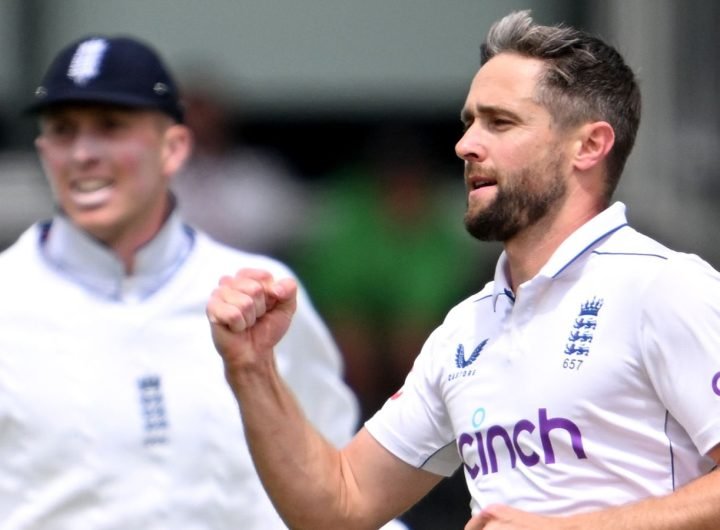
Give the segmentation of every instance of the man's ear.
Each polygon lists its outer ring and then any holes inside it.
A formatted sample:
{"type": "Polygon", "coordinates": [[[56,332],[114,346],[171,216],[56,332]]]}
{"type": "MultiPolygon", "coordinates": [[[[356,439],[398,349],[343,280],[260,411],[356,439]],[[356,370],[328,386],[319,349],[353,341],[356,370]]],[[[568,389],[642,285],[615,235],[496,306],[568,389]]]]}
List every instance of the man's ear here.
{"type": "Polygon", "coordinates": [[[163,156],[163,168],[165,175],[171,178],[179,171],[190,156],[193,144],[193,140],[192,133],[187,126],[180,124],[174,124],[167,128],[165,132],[165,142],[163,156]]]}
{"type": "Polygon", "coordinates": [[[586,171],[603,162],[614,144],[615,136],[614,131],[611,125],[604,121],[598,121],[585,124],[578,131],[578,137],[577,150],[575,153],[573,163],[576,169],[582,171],[586,171]]]}

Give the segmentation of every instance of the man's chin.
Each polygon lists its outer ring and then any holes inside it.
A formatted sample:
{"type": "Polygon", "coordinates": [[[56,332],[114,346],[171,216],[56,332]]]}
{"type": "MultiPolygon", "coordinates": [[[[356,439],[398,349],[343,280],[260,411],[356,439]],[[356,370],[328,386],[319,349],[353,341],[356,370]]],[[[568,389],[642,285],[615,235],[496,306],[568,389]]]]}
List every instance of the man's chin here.
{"type": "Polygon", "coordinates": [[[468,233],[477,240],[487,242],[504,242],[511,238],[518,232],[518,228],[515,224],[511,223],[506,220],[500,220],[488,215],[472,215],[466,214],[464,221],[465,227],[468,233]]]}

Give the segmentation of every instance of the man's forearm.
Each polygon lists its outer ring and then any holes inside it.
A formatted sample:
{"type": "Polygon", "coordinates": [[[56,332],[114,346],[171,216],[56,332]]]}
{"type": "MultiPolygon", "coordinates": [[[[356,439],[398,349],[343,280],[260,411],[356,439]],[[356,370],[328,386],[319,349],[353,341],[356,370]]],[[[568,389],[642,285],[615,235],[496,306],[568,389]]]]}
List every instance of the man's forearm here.
{"type": "Polygon", "coordinates": [[[276,368],[273,350],[288,330],[296,307],[297,283],[291,279],[276,280],[266,271],[255,269],[242,269],[234,275],[221,278],[208,303],[207,312],[214,343],[223,360],[226,378],[239,404],[247,442],[260,477],[277,510],[290,527],[300,529],[353,528],[342,520],[343,503],[352,497],[346,494],[339,452],[311,427],[291,392],[282,380],[276,368]]]}
{"type": "Polygon", "coordinates": [[[348,498],[347,494],[338,493],[345,491],[340,453],[309,424],[294,397],[273,366],[239,370],[226,374],[239,403],[247,442],[263,484],[281,516],[290,527],[295,529],[352,528],[350,521],[345,520],[344,514],[349,511],[339,500],[348,498]]]}
{"type": "Polygon", "coordinates": [[[567,517],[552,517],[533,514],[502,505],[489,506],[478,515],[469,521],[464,530],[492,530],[496,528],[507,530],[602,530],[713,530],[720,528],[720,472],[713,472],[694,481],[675,492],[666,496],[649,498],[630,504],[567,517]]]}
{"type": "Polygon", "coordinates": [[[441,477],[409,465],[386,450],[363,428],[341,452],[323,438],[306,419],[298,403],[276,369],[273,350],[288,330],[296,307],[297,283],[291,279],[275,281],[268,272],[256,269],[242,269],[234,277],[224,276],[208,301],[207,312],[214,343],[224,362],[226,377],[239,404],[247,442],[260,477],[278,511],[289,526],[295,529],[368,529],[377,528],[408,508],[436,485],[441,477]]]}
{"type": "Polygon", "coordinates": [[[669,495],[651,498],[616,508],[576,517],[578,522],[588,521],[581,528],[617,529],[690,530],[714,530],[720,528],[720,473],[713,472],[695,480],[669,495]]]}

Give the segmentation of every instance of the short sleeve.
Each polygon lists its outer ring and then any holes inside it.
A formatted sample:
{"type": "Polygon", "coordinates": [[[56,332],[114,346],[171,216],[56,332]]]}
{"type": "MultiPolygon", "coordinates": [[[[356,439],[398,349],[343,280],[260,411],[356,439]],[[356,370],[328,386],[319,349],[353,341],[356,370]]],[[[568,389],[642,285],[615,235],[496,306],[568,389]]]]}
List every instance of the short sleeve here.
{"type": "Polygon", "coordinates": [[[687,432],[700,452],[705,454],[720,442],[720,274],[696,256],[680,254],[673,257],[649,286],[641,322],[641,335],[647,371],[659,397],[667,409],[687,432]]]}
{"type": "Polygon", "coordinates": [[[441,332],[439,328],[429,337],[400,390],[386,402],[382,408],[365,423],[365,427],[376,440],[393,454],[410,465],[444,476],[451,476],[460,464],[460,460],[447,411],[442,398],[439,382],[441,376],[435,365],[434,352],[436,343],[441,332]]]}

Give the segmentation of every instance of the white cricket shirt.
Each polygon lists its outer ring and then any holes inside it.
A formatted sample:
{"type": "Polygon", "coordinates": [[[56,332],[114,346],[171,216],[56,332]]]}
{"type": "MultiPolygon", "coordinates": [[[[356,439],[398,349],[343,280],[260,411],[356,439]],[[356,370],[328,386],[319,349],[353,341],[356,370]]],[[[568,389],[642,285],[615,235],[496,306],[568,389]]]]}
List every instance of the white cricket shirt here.
{"type": "MultiPolygon", "coordinates": [[[[204,308],[220,277],[243,267],[265,268],[280,278],[292,274],[285,266],[271,259],[229,249],[186,227],[174,213],[158,236],[139,252],[134,276],[127,278],[117,257],[58,216],[46,235],[44,224],[34,225],[0,259],[0,527],[4,530],[264,530],[285,529],[259,482],[245,443],[238,406],[225,379],[221,358],[214,349],[204,308]]],[[[343,381],[340,354],[304,292],[300,292],[296,317],[276,350],[278,367],[310,419],[333,443],[344,444],[355,431],[358,414],[357,404],[343,381]]]]}
{"type": "Polygon", "coordinates": [[[627,226],[624,205],[618,202],[570,235],[536,276],[512,293],[507,282],[505,255],[500,258],[493,281],[480,292],[454,307],[426,342],[403,387],[365,426],[384,447],[408,463],[446,476],[463,464],[474,513],[489,503],[503,503],[538,514],[571,514],[625,503],[645,497],[666,494],[711,469],[713,463],[704,455],[720,441],[720,274],[696,256],[674,252],[627,226]]]}

